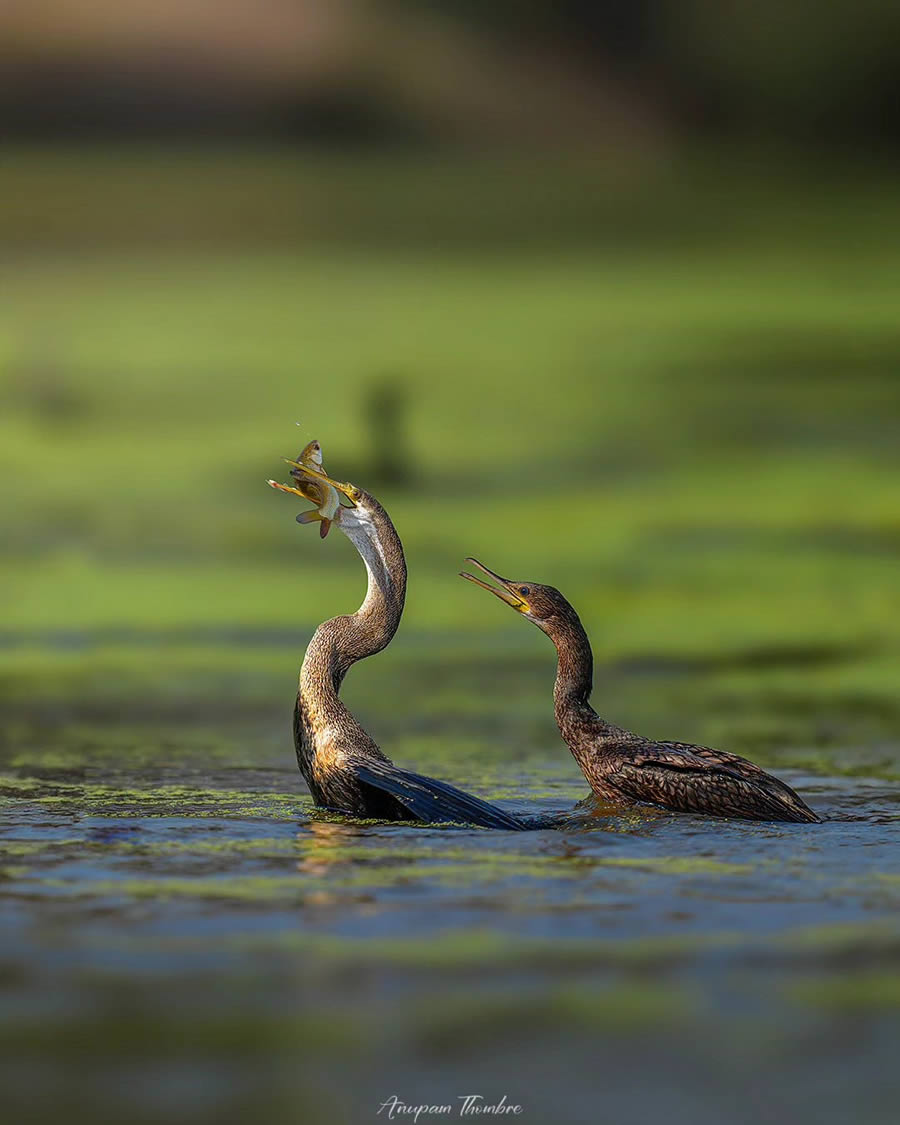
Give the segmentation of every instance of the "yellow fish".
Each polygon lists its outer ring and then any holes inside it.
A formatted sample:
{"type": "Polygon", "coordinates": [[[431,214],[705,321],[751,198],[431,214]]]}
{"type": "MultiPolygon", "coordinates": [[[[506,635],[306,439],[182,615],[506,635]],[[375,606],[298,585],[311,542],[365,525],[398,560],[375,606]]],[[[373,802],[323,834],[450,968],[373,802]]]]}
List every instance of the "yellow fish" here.
{"type": "MultiPolygon", "coordinates": [[[[320,537],[325,538],[340,507],[340,499],[337,491],[334,487],[319,480],[304,480],[296,469],[293,473],[300,484],[299,488],[283,485],[272,480],[268,481],[271,486],[279,490],[299,495],[316,504],[316,508],[297,515],[297,522],[304,524],[320,521],[320,537]]],[[[317,473],[324,473],[321,445],[318,441],[314,440],[307,444],[298,456],[296,462],[289,463],[308,468],[317,473]]]]}

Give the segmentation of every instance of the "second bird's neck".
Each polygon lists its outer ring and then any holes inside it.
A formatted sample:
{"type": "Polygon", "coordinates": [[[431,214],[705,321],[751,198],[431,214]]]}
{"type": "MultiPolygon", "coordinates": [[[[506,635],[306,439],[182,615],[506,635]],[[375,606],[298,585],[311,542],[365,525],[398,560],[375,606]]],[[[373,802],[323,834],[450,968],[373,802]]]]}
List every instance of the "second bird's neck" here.
{"type": "Polygon", "coordinates": [[[558,723],[570,710],[587,706],[593,684],[593,659],[591,647],[586,633],[580,621],[573,612],[572,617],[556,625],[549,633],[557,649],[558,660],[554,694],[555,711],[558,723]]]}
{"type": "Polygon", "coordinates": [[[554,692],[554,708],[556,721],[561,734],[578,761],[592,736],[600,735],[612,729],[592,708],[589,701],[593,685],[593,656],[589,640],[580,620],[573,610],[570,617],[555,623],[553,628],[547,630],[557,650],[558,661],[554,692]]]}

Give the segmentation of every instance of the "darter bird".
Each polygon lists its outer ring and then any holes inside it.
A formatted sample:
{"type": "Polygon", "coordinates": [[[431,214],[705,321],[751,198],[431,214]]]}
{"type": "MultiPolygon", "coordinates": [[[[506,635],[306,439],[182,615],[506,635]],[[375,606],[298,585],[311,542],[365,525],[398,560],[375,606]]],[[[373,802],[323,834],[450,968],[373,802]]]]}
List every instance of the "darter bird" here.
{"type": "MultiPolygon", "coordinates": [[[[352,665],[385,649],[397,632],[405,602],[407,570],[401,541],[387,512],[373,496],[352,484],[335,481],[316,468],[312,455],[298,461],[288,461],[295,486],[269,481],[272,487],[307,498],[319,508],[334,489],[350,503],[328,507],[328,518],[350,539],[365,565],[369,580],[365,599],[356,613],[334,617],[319,625],[310,641],[301,668],[293,722],[294,739],[299,767],[317,805],[357,817],[394,821],[470,824],[494,829],[517,830],[536,827],[496,806],[438,780],[399,768],[384,754],[338,696],[343,680],[352,665]]],[[[298,515],[301,524],[320,518],[321,512],[298,515]]],[[[319,464],[322,451],[315,442],[319,464]]]]}

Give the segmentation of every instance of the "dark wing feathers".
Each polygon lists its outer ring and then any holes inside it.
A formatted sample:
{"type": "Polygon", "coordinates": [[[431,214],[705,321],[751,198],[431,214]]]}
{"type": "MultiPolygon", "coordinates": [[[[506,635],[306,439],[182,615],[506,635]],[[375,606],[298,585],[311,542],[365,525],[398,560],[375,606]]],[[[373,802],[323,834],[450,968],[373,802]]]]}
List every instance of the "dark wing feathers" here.
{"type": "Polygon", "coordinates": [[[614,784],[632,799],[654,802],[680,811],[746,818],[815,823],[819,817],[784,783],[742,758],[709,748],[679,743],[655,743],[630,752],[617,763],[613,778],[614,784]]]}
{"type": "Polygon", "coordinates": [[[391,763],[368,759],[365,763],[353,761],[353,769],[361,784],[373,787],[394,797],[417,819],[426,823],[452,823],[470,824],[496,829],[523,830],[526,826],[522,821],[496,806],[443,782],[399,768],[391,763]]]}

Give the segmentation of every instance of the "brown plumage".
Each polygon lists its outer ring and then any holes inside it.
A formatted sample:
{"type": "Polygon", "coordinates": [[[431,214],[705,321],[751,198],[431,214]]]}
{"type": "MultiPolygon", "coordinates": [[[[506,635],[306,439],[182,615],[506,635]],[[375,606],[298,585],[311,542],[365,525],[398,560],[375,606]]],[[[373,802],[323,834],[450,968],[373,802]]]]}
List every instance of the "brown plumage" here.
{"type": "Polygon", "coordinates": [[[600,717],[588,703],[592,688],[593,660],[590,644],[577,612],[556,588],[530,582],[520,583],[499,576],[474,559],[466,559],[499,583],[499,589],[465,572],[461,576],[485,588],[534,622],[552,639],[557,649],[558,663],[554,694],[555,715],[558,727],[596,796],[618,804],[649,803],[674,811],[724,817],[772,821],[816,822],[820,819],[790,787],[747,760],[724,751],[677,742],[656,742],[617,727],[600,717]]]}
{"type": "Polygon", "coordinates": [[[351,500],[353,507],[340,507],[333,521],[355,546],[365,564],[368,575],[367,594],[357,613],[335,617],[319,626],[309,644],[301,669],[293,725],[298,765],[317,805],[359,817],[432,823],[455,822],[516,831],[527,825],[507,812],[443,782],[401,769],[390,761],[338,697],[342,682],[352,664],[381,651],[391,642],[400,622],[405,602],[407,571],[401,541],[387,513],[374,497],[355,486],[338,483],[292,461],[298,489],[286,489],[306,495],[310,479],[331,484],[351,500]]]}

